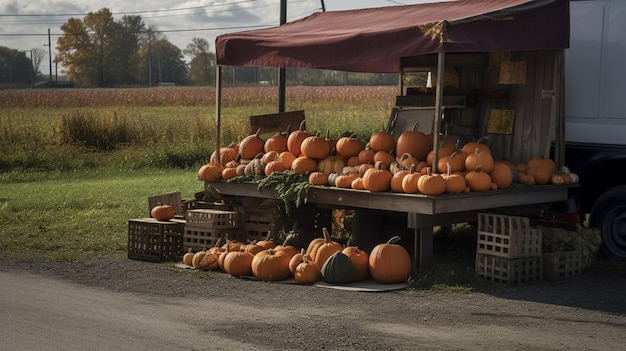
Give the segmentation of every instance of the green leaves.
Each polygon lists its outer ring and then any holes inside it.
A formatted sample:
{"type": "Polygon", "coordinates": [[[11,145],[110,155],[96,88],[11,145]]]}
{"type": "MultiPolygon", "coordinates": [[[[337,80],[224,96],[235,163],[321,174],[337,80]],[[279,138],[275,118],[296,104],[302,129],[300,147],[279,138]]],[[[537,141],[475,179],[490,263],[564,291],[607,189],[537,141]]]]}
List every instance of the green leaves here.
{"type": "Polygon", "coordinates": [[[306,203],[308,190],[310,186],[308,182],[308,176],[301,174],[294,173],[293,171],[286,171],[282,172],[275,172],[266,177],[260,176],[253,177],[245,176],[238,176],[228,181],[231,182],[239,183],[246,182],[251,182],[257,185],[257,189],[260,191],[267,189],[275,190],[285,204],[286,211],[289,212],[292,203],[297,207],[306,203]]]}

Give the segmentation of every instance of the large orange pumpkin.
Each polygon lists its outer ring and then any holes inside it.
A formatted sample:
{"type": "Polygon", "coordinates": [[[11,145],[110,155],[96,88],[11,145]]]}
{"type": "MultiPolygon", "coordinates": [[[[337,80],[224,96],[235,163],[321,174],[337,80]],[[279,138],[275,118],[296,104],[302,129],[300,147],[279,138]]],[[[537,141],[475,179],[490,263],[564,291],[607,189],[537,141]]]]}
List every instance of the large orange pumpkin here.
{"type": "Polygon", "coordinates": [[[413,126],[412,130],[403,132],[397,139],[395,151],[396,155],[403,155],[404,153],[408,153],[420,160],[426,160],[428,154],[432,148],[431,140],[427,135],[417,130],[419,124],[417,123],[413,126]]]}
{"type": "Polygon", "coordinates": [[[290,273],[289,268],[289,256],[283,253],[278,252],[273,249],[268,249],[260,252],[255,255],[251,263],[251,268],[253,276],[259,280],[268,281],[276,281],[283,280],[289,277],[290,273]]]}
{"type": "Polygon", "coordinates": [[[310,136],[304,139],[301,145],[301,153],[305,156],[317,160],[321,160],[329,156],[330,152],[330,145],[325,138],[316,135],[314,136],[310,136]]]}
{"type": "Polygon", "coordinates": [[[406,249],[400,245],[395,243],[400,240],[400,236],[394,236],[386,243],[376,245],[370,253],[368,262],[371,276],[376,282],[383,283],[398,283],[405,282],[410,276],[412,268],[411,259],[406,249]]]}

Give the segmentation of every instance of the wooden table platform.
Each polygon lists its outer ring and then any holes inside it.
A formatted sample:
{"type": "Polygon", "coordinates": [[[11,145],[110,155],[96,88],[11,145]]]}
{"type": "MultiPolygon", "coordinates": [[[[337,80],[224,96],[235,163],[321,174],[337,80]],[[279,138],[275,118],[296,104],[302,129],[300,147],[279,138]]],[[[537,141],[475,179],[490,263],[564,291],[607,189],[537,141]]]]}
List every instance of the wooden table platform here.
{"type": "MultiPolygon", "coordinates": [[[[322,207],[328,207],[340,209],[371,209],[404,213],[408,214],[407,227],[413,229],[415,237],[414,254],[416,266],[423,267],[431,262],[433,247],[433,227],[437,226],[476,221],[478,212],[507,208],[520,208],[534,205],[538,206],[567,200],[569,189],[576,186],[533,185],[529,186],[516,185],[506,189],[432,196],[420,194],[407,194],[387,192],[372,192],[360,190],[338,188],[327,186],[310,186],[307,195],[307,202],[322,207]]],[[[210,187],[222,196],[227,196],[278,199],[277,192],[265,189],[260,192],[254,183],[231,183],[224,181],[205,183],[205,187],[210,187]]]]}

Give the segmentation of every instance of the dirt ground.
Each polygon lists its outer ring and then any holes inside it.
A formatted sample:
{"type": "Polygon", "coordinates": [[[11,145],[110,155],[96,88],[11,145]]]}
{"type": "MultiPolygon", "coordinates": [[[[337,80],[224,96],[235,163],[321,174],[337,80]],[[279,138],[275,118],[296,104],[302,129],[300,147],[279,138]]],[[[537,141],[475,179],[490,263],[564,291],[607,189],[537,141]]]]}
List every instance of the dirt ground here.
{"type": "Polygon", "coordinates": [[[310,286],[253,281],[234,277],[218,272],[203,274],[175,267],[172,263],[151,263],[132,260],[94,258],[85,262],[71,263],[27,263],[0,258],[0,270],[14,277],[34,275],[110,294],[127,294],[141,300],[156,300],[162,310],[174,309],[167,314],[192,313],[189,306],[196,306],[206,324],[204,332],[215,336],[213,344],[201,350],[237,349],[326,350],[619,350],[626,344],[626,280],[622,278],[609,278],[588,274],[556,282],[542,282],[518,286],[489,286],[478,292],[444,292],[408,289],[386,292],[353,292],[310,286]],[[175,312],[177,308],[189,310],[175,312]]]}

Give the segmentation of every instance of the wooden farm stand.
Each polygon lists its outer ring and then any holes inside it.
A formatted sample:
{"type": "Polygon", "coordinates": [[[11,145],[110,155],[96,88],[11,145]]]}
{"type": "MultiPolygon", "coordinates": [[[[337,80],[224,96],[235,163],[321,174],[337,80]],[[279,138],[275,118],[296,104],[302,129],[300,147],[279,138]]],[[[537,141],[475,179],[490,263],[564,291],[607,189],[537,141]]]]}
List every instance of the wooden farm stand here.
{"type": "MultiPolygon", "coordinates": [[[[403,118],[406,126],[412,118],[428,128],[420,131],[433,134],[434,164],[436,169],[440,138],[447,135],[468,141],[487,134],[494,159],[506,159],[518,163],[552,154],[558,168],[563,165],[564,141],[563,101],[564,97],[564,51],[569,45],[569,0],[495,0],[475,1],[460,1],[317,13],[302,19],[276,27],[221,35],[216,39],[216,145],[220,145],[222,66],[332,69],[350,72],[388,73],[431,72],[434,87],[426,92],[401,86],[391,117],[389,129],[399,132],[401,128],[392,124],[403,118]]],[[[353,209],[369,209],[407,214],[407,227],[415,230],[414,258],[420,267],[431,261],[433,226],[476,221],[477,212],[506,208],[513,209],[565,201],[572,186],[541,185],[439,196],[371,192],[314,186],[308,190],[307,202],[322,207],[353,209]]],[[[272,191],[258,191],[254,184],[207,183],[224,197],[257,198],[278,198],[272,191]]]]}

